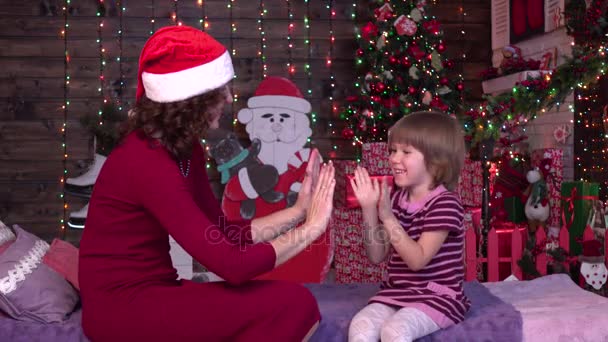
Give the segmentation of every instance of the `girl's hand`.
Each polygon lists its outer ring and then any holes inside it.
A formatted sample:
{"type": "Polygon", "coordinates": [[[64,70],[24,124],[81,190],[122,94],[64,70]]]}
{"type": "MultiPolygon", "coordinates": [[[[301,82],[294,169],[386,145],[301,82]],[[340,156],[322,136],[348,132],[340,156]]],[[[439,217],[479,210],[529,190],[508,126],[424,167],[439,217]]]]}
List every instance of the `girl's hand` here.
{"type": "Polygon", "coordinates": [[[387,184],[386,178],[383,178],[381,188],[381,192],[379,201],[378,206],[378,215],[379,219],[383,222],[395,217],[392,211],[392,206],[390,196],[390,190],[387,184]]]}
{"type": "Polygon", "coordinates": [[[309,209],[313,194],[313,189],[315,189],[320,175],[320,163],[322,162],[322,158],[316,148],[311,153],[307,166],[306,171],[296,202],[293,207],[297,209],[300,214],[304,217],[309,209]]]}
{"type": "Polygon", "coordinates": [[[333,163],[324,164],[321,169],[318,181],[315,188],[307,214],[306,224],[317,229],[322,229],[323,231],[327,228],[333,207],[333,199],[335,184],[333,163]]]}
{"type": "Polygon", "coordinates": [[[350,181],[352,187],[354,191],[355,196],[359,202],[363,210],[375,208],[378,202],[380,195],[380,188],[376,179],[372,180],[369,175],[366,169],[362,167],[358,166],[354,173],[354,177],[350,181]]]}

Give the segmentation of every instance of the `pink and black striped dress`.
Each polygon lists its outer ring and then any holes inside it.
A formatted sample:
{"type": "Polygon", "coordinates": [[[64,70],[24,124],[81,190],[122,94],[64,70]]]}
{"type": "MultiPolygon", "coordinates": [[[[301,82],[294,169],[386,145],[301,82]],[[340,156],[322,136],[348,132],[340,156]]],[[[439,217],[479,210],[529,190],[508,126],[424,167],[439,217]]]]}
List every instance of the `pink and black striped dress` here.
{"type": "Polygon", "coordinates": [[[463,292],[464,268],[463,262],[464,244],[464,230],[463,223],[464,211],[458,195],[442,186],[437,186],[425,199],[418,203],[411,203],[407,201],[407,192],[403,190],[396,191],[392,198],[393,212],[403,228],[411,238],[417,241],[423,232],[427,231],[448,230],[449,234],[438,252],[424,269],[417,271],[412,271],[403,261],[397,252],[391,246],[387,271],[379,292],[370,299],[370,303],[380,303],[396,307],[412,307],[420,310],[427,314],[442,328],[461,322],[470,306],[470,302],[463,292]]]}

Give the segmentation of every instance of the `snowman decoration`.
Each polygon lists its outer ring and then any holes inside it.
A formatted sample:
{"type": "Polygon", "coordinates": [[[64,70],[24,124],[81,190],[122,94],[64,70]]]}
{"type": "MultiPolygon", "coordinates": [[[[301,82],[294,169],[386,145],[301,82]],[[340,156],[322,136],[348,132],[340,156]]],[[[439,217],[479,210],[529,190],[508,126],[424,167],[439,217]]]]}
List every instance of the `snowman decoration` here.
{"type": "Polygon", "coordinates": [[[604,262],[604,256],[602,252],[602,245],[600,241],[596,240],[588,240],[583,242],[583,254],[578,257],[581,264],[580,272],[587,285],[591,287],[596,291],[601,290],[607,280],[608,274],[608,270],[604,262]]]}
{"type": "Polygon", "coordinates": [[[524,208],[525,214],[528,220],[529,230],[531,234],[535,233],[538,227],[542,227],[549,217],[550,211],[547,186],[542,174],[538,168],[535,168],[527,172],[526,178],[530,185],[525,193],[528,195],[524,208]]]}
{"type": "Polygon", "coordinates": [[[273,203],[263,200],[251,185],[253,181],[245,177],[240,179],[237,185],[226,187],[222,201],[222,208],[228,219],[242,219],[239,208],[241,202],[247,198],[255,200],[255,217],[261,217],[294,204],[307,168],[311,150],[305,147],[312,132],[309,119],[307,115],[311,109],[310,103],[304,99],[299,89],[289,79],[278,77],[268,77],[258,85],[253,97],[248,99],[247,106],[238,112],[238,119],[245,127],[251,141],[260,140],[260,149],[257,157],[263,164],[273,166],[278,171],[279,179],[273,190],[284,194],[283,199],[273,203]]]}

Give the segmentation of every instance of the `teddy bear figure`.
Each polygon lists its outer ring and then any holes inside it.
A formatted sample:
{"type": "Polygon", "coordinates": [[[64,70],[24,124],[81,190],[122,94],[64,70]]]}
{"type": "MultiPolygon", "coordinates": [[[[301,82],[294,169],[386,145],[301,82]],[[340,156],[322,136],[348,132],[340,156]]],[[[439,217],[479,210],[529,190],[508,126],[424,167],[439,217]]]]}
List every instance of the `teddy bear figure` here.
{"type": "Polygon", "coordinates": [[[255,199],[258,197],[269,203],[275,203],[283,200],[285,194],[275,191],[274,189],[278,182],[279,176],[278,172],[274,166],[264,164],[259,161],[258,156],[261,147],[261,143],[259,139],[253,139],[252,143],[249,149],[245,149],[242,147],[234,134],[230,133],[227,137],[221,140],[214,146],[210,150],[210,156],[215,159],[218,165],[218,170],[221,174],[221,183],[226,185],[224,196],[240,202],[240,216],[244,219],[250,219],[254,217],[256,210],[256,206],[255,199]]]}
{"type": "Polygon", "coordinates": [[[535,168],[527,172],[526,179],[530,184],[524,193],[528,197],[525,204],[525,214],[528,220],[530,234],[534,234],[538,227],[542,227],[549,217],[550,211],[548,196],[548,191],[546,183],[539,169],[535,168]]]}

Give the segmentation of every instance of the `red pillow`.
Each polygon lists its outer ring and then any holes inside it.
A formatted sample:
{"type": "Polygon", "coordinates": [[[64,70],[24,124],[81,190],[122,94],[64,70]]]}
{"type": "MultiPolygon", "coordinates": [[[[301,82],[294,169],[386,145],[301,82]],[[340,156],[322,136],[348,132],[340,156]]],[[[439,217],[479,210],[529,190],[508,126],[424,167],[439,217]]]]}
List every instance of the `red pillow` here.
{"type": "Polygon", "coordinates": [[[79,290],[78,275],[78,249],[68,242],[58,239],[54,239],[49,249],[43,258],[42,262],[61,275],[77,289],[79,290]]]}

